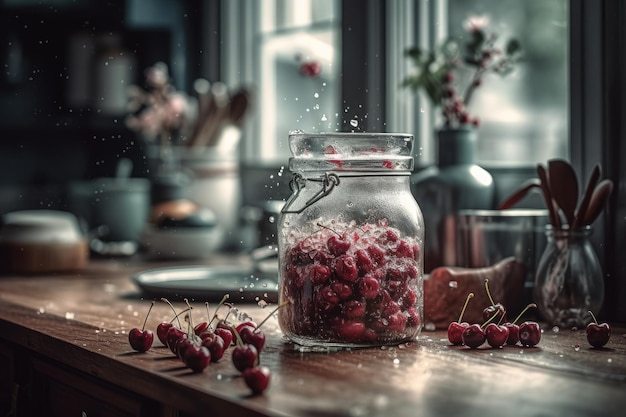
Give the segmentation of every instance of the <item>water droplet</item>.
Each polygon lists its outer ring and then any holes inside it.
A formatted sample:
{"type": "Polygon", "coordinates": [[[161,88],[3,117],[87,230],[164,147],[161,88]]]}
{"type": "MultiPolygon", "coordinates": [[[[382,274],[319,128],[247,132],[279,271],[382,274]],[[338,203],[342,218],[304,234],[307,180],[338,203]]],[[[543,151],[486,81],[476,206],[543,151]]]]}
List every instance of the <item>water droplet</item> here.
{"type": "Polygon", "coordinates": [[[319,98],[319,93],[315,92],[317,93],[314,93],[314,97],[317,98],[319,98]]]}
{"type": "Polygon", "coordinates": [[[575,344],[574,346],[574,350],[578,352],[580,350],[580,346],[579,344],[575,344]]]}
{"type": "Polygon", "coordinates": [[[396,357],[393,361],[394,366],[398,366],[400,364],[400,360],[397,358],[396,357]]]}
{"type": "Polygon", "coordinates": [[[275,216],[270,216],[268,219],[269,223],[275,223],[276,219],[275,220],[275,216]]]}
{"type": "Polygon", "coordinates": [[[358,121],[353,119],[353,120],[350,121],[350,125],[353,127],[357,127],[358,125],[358,121]]]}
{"type": "Polygon", "coordinates": [[[449,287],[452,288],[458,288],[458,282],[453,280],[449,282],[449,287]]]}
{"type": "Polygon", "coordinates": [[[608,363],[612,363],[612,358],[608,358],[607,361],[608,363]]]}
{"type": "Polygon", "coordinates": [[[552,329],[552,330],[554,333],[558,333],[560,330],[561,329],[557,326],[554,326],[552,329]]]}

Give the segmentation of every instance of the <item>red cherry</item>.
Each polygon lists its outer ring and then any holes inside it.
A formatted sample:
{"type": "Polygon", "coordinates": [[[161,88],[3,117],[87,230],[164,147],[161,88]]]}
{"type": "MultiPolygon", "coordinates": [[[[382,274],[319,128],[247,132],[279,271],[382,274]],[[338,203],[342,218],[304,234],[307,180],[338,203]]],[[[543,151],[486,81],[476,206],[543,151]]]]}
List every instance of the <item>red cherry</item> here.
{"type": "Polygon", "coordinates": [[[167,346],[166,337],[167,331],[168,333],[169,329],[173,327],[173,324],[168,322],[162,322],[157,326],[156,333],[159,340],[163,345],[167,346]]]}
{"type": "Polygon", "coordinates": [[[505,323],[504,326],[508,328],[509,333],[506,341],[507,345],[516,345],[519,341],[519,327],[517,324],[513,323],[505,323]]]}
{"type": "Polygon", "coordinates": [[[129,342],[131,346],[135,351],[140,352],[145,352],[150,349],[153,343],[154,335],[151,330],[141,330],[137,328],[133,328],[129,333],[129,342]]]}
{"type": "Polygon", "coordinates": [[[248,344],[237,344],[233,349],[231,357],[233,364],[237,370],[242,372],[246,369],[254,367],[256,365],[258,358],[258,352],[254,345],[248,344]]]}
{"type": "Polygon", "coordinates": [[[516,345],[520,340],[519,334],[520,332],[520,327],[516,324],[517,322],[529,308],[536,307],[536,304],[532,303],[526,306],[518,315],[512,322],[503,324],[509,329],[509,335],[507,339],[507,345],[516,345]]]}
{"type": "Polygon", "coordinates": [[[494,323],[489,323],[485,328],[485,334],[487,342],[491,347],[498,348],[504,346],[508,339],[509,335],[509,330],[506,326],[502,325],[498,325],[494,323]]]}
{"type": "Polygon", "coordinates": [[[326,265],[320,264],[316,264],[311,267],[310,273],[310,279],[312,283],[316,285],[320,285],[326,282],[330,276],[331,272],[330,268],[326,265]]]}
{"type": "Polygon", "coordinates": [[[262,366],[256,366],[258,367],[249,368],[244,370],[242,375],[247,386],[251,389],[254,394],[260,394],[264,392],[269,385],[270,379],[270,371],[268,367],[262,366]]]}
{"type": "Polygon", "coordinates": [[[301,64],[299,70],[301,74],[308,77],[315,78],[319,76],[321,72],[321,67],[319,63],[315,61],[309,61],[301,64]]]}
{"type": "Polygon", "coordinates": [[[250,326],[246,326],[241,328],[239,334],[243,342],[252,345],[256,348],[257,352],[261,352],[265,344],[266,338],[265,334],[260,330],[258,330],[250,326]]]}
{"type": "Polygon", "coordinates": [[[242,328],[247,327],[252,327],[253,329],[257,327],[257,324],[249,319],[238,324],[235,328],[236,332],[240,332],[242,328]]]}
{"type": "Polygon", "coordinates": [[[130,344],[133,349],[139,352],[145,352],[150,349],[153,343],[154,337],[154,333],[150,330],[145,330],[145,326],[149,315],[151,310],[154,305],[154,302],[152,302],[144,320],[143,324],[142,329],[134,328],[130,330],[128,338],[130,344]]]}
{"type": "Polygon", "coordinates": [[[611,331],[610,326],[606,323],[598,323],[598,322],[594,314],[590,311],[589,311],[594,321],[588,324],[586,328],[586,336],[588,341],[590,345],[596,348],[600,348],[607,344],[609,340],[611,335],[611,331]]]}
{"type": "Polygon", "coordinates": [[[375,277],[371,276],[365,276],[358,281],[357,286],[359,292],[364,298],[369,299],[374,299],[379,295],[380,291],[380,283],[375,277]]]}
{"type": "Polygon", "coordinates": [[[347,342],[356,343],[363,341],[363,338],[365,333],[366,327],[364,323],[360,321],[348,321],[335,326],[335,330],[338,335],[347,342]]]}
{"type": "Polygon", "coordinates": [[[211,355],[211,362],[216,362],[220,360],[223,356],[225,352],[227,347],[222,337],[214,333],[209,334],[207,333],[203,333],[206,335],[202,340],[201,344],[206,347],[209,351],[211,355]]]}
{"type": "Polygon", "coordinates": [[[493,320],[497,320],[505,315],[505,309],[503,305],[499,303],[495,303],[490,293],[488,283],[488,279],[484,279],[484,284],[487,295],[491,303],[491,305],[487,307],[483,310],[483,320],[489,320],[492,316],[496,315],[493,320]]]}
{"type": "Polygon", "coordinates": [[[344,312],[345,316],[351,319],[361,318],[365,315],[366,311],[366,307],[364,302],[356,300],[348,300],[345,304],[344,308],[344,312]]]}
{"type": "Polygon", "coordinates": [[[462,318],[469,302],[469,301],[474,295],[473,293],[469,293],[465,301],[461,311],[459,317],[458,321],[450,323],[448,327],[448,339],[452,345],[460,345],[463,343],[462,336],[463,331],[470,325],[466,322],[462,322],[462,318]]]}
{"type": "Polygon", "coordinates": [[[185,347],[182,351],[181,358],[184,364],[194,372],[201,372],[208,366],[211,361],[211,355],[209,350],[207,347],[188,341],[183,342],[185,347]]]}
{"type": "Polygon", "coordinates": [[[329,250],[333,255],[338,256],[344,254],[349,250],[351,246],[350,242],[341,238],[337,236],[332,236],[328,239],[327,243],[329,250]]]}
{"type": "Polygon", "coordinates": [[[532,347],[538,344],[541,338],[541,330],[539,324],[533,321],[527,321],[519,325],[519,336],[521,344],[526,347],[532,347]]]}
{"type": "Polygon", "coordinates": [[[463,344],[462,334],[465,329],[469,327],[469,323],[465,322],[460,323],[458,322],[451,322],[448,327],[447,333],[449,342],[453,345],[459,345],[463,344]]]}
{"type": "Polygon", "coordinates": [[[187,337],[187,336],[183,331],[176,327],[171,327],[168,331],[166,335],[166,344],[175,355],[178,355],[177,350],[177,345],[180,340],[187,337]]]}
{"type": "Polygon", "coordinates": [[[209,323],[207,322],[201,322],[194,326],[194,333],[199,336],[202,333],[206,331],[209,327],[209,323]]]}
{"type": "Polygon", "coordinates": [[[345,281],[350,282],[354,282],[358,277],[358,270],[355,259],[351,256],[345,254],[338,257],[335,263],[335,272],[339,278],[345,281]]]}
{"type": "Polygon", "coordinates": [[[233,340],[233,334],[231,330],[223,327],[219,327],[219,324],[218,326],[215,330],[214,333],[219,336],[224,340],[224,344],[226,348],[230,346],[232,344],[233,340]]]}
{"type": "Polygon", "coordinates": [[[485,334],[482,328],[479,324],[472,324],[463,330],[462,335],[462,340],[465,345],[473,349],[475,349],[481,346],[485,342],[486,338],[485,334]]]}

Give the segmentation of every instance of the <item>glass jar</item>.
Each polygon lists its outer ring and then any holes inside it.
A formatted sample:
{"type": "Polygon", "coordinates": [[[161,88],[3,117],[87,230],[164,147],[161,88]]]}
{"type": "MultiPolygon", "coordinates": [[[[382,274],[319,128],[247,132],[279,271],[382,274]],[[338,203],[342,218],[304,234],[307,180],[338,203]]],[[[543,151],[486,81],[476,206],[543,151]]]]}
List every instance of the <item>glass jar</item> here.
{"type": "Polygon", "coordinates": [[[290,134],[289,141],[292,154],[289,167],[293,174],[291,182],[292,195],[283,207],[278,225],[278,236],[281,303],[290,302],[278,312],[281,329],[290,340],[302,346],[350,347],[398,344],[416,339],[421,329],[423,309],[423,216],[410,190],[410,175],[413,168],[413,135],[403,134],[346,133],[310,134],[296,132],[290,134]]]}
{"type": "Polygon", "coordinates": [[[550,325],[568,328],[581,328],[587,325],[592,319],[589,310],[596,314],[602,306],[604,298],[604,285],[603,276],[599,260],[589,238],[593,230],[588,226],[572,230],[564,229],[557,229],[546,226],[547,246],[540,260],[536,276],[535,287],[535,301],[541,314],[550,325]]]}

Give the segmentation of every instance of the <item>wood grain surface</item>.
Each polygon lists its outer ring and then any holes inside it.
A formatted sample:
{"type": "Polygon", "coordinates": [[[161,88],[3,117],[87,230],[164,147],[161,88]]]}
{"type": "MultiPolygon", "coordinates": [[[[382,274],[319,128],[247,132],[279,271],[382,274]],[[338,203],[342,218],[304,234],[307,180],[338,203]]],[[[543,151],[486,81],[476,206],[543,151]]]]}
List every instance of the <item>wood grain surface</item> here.
{"type": "MultiPolygon", "coordinates": [[[[626,408],[626,328],[612,322],[613,335],[605,349],[589,348],[583,329],[544,329],[539,346],[532,348],[512,347],[471,349],[449,346],[445,331],[423,331],[416,342],[398,346],[327,352],[303,352],[284,339],[273,317],[264,326],[268,339],[260,361],[272,371],[270,387],[263,395],[252,396],[230,360],[230,349],[221,360],[198,374],[192,373],[156,339],[153,348],[145,353],[134,353],[128,344],[128,330],[141,326],[152,300],[145,299],[129,277],[136,272],[156,266],[133,260],[93,260],[86,270],[78,274],[43,276],[0,276],[0,342],[17,350],[26,349],[41,357],[181,412],[181,415],[244,416],[451,416],[621,416],[626,408]]],[[[159,322],[172,319],[172,311],[165,303],[156,302],[146,326],[154,330],[159,322]]],[[[258,322],[271,311],[254,304],[238,304],[236,294],[229,300],[258,322]]],[[[205,300],[193,299],[193,321],[206,320],[205,300]]],[[[225,258],[212,261],[216,263],[241,262],[225,258]]],[[[181,309],[184,304],[177,299],[175,306],[181,309]]]]}

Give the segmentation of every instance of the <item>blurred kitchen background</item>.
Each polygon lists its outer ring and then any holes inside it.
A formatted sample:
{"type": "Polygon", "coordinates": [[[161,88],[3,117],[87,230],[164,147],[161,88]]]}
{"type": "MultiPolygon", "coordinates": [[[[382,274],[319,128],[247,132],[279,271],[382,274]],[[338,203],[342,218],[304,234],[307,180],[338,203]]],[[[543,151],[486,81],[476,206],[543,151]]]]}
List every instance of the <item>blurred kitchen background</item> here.
{"type": "MultiPolygon", "coordinates": [[[[166,63],[173,87],[195,98],[198,78],[234,92],[244,88],[250,93],[244,121],[238,126],[242,134],[235,144],[235,169],[226,169],[235,200],[235,229],[240,232],[224,250],[249,250],[260,245],[255,224],[270,200],[281,202],[289,195],[288,132],[295,129],[311,132],[333,131],[408,132],[416,135],[416,171],[429,166],[437,159],[434,143],[437,117],[426,98],[399,86],[413,68],[403,52],[412,46],[432,48],[449,35],[462,34],[462,23],[470,16],[488,16],[502,37],[516,36],[523,46],[524,60],[507,79],[487,79],[473,107],[481,116],[477,162],[494,176],[499,201],[527,179],[536,177],[536,165],[552,158],[568,158],[580,178],[587,178],[596,162],[602,165],[604,175],[618,184],[605,213],[596,224],[593,239],[607,275],[607,311],[626,320],[625,216],[626,152],[626,84],[623,80],[626,4],[617,0],[236,0],[0,0],[0,64],[0,214],[23,209],[68,209],[68,186],[75,182],[119,175],[120,160],[131,161],[129,176],[150,179],[155,169],[149,141],[126,126],[128,87],[145,85],[144,71],[158,62],[166,63]]],[[[544,208],[540,195],[532,192],[520,205],[531,208],[544,208]]],[[[202,197],[213,202],[225,198],[220,188],[202,197]]]]}

